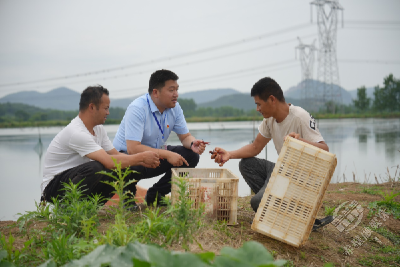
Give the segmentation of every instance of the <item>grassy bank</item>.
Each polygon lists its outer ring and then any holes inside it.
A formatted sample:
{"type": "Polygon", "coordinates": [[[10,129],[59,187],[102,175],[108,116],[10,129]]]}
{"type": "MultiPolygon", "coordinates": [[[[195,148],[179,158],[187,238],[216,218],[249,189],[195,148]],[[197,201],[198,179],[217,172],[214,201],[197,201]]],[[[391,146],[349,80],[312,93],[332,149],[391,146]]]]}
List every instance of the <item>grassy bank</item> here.
{"type": "MultiPolygon", "coordinates": [[[[327,114],[317,113],[312,115],[317,119],[331,119],[354,118],[400,118],[400,112],[396,112],[394,113],[366,113],[360,114],[356,113],[344,114],[327,114]]],[[[69,124],[70,120],[52,120],[48,121],[36,121],[32,122],[30,121],[18,122],[20,121],[2,122],[0,124],[0,128],[12,128],[35,127],[42,127],[61,126],[65,126],[69,124]]],[[[263,120],[261,116],[254,117],[242,116],[240,117],[192,117],[186,118],[186,122],[213,122],[236,121],[252,121],[254,120],[259,121],[263,120]]],[[[107,119],[105,125],[115,124],[120,124],[121,120],[115,119],[107,119]]]]}
{"type": "MultiPolygon", "coordinates": [[[[232,226],[206,218],[201,210],[190,210],[190,201],[184,201],[175,205],[161,208],[151,207],[134,211],[127,211],[120,201],[114,208],[98,205],[98,199],[75,200],[80,194],[76,187],[70,186],[66,206],[58,202],[51,208],[38,206],[38,210],[24,214],[17,222],[9,221],[0,222],[0,266],[7,261],[13,264],[4,266],[62,266],[91,266],[96,263],[96,266],[118,266],[124,262],[132,264],[131,258],[136,266],[189,266],[215,266],[323,266],[328,263],[333,263],[326,266],[398,266],[400,262],[400,184],[397,180],[382,184],[370,185],[355,183],[330,184],[318,213],[318,218],[333,214],[335,208],[346,202],[356,201],[363,210],[359,224],[350,231],[341,232],[332,224],[310,234],[308,241],[302,247],[296,248],[250,230],[255,213],[250,206],[250,197],[238,198],[238,225],[232,226]],[[384,219],[379,219],[379,225],[372,228],[371,223],[379,214],[379,208],[385,208],[389,215],[384,219]],[[359,239],[367,227],[371,233],[367,239],[359,239]],[[351,253],[346,253],[349,247],[353,247],[351,253]],[[183,254],[173,254],[177,251],[184,252],[183,254]]],[[[112,183],[118,193],[123,196],[123,183],[112,183]]],[[[180,186],[180,195],[185,196],[185,186],[184,182],[180,186]]]]}

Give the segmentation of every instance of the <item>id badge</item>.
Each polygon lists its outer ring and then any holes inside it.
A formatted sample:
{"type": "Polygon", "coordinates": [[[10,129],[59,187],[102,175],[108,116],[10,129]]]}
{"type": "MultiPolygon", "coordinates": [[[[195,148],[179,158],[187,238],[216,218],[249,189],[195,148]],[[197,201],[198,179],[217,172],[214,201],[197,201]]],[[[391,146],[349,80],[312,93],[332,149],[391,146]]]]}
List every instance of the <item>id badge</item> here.
{"type": "Polygon", "coordinates": [[[161,149],[166,150],[168,150],[167,147],[168,146],[167,143],[163,143],[165,144],[161,145],[161,149]]]}

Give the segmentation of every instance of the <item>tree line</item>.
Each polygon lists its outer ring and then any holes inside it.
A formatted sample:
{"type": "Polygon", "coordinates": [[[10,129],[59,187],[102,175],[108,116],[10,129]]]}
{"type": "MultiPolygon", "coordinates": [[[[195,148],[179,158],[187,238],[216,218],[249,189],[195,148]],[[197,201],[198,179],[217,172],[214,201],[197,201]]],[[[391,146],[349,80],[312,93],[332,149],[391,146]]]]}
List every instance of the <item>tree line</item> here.
{"type": "Polygon", "coordinates": [[[391,73],[389,76],[384,78],[383,86],[381,88],[379,85],[374,88],[374,99],[367,97],[366,90],[365,86],[361,87],[357,89],[357,98],[358,99],[354,100],[354,105],[357,110],[363,112],[371,110],[375,112],[400,112],[400,80],[396,79],[391,73]]]}
{"type": "MultiPolygon", "coordinates": [[[[326,102],[319,110],[315,115],[321,117],[327,117],[336,115],[347,115],[355,117],[393,117],[391,116],[400,117],[400,80],[396,78],[391,74],[384,78],[383,86],[377,85],[374,89],[373,98],[368,97],[366,87],[362,86],[357,89],[357,98],[353,100],[353,103],[348,105],[339,104],[331,101],[326,102]]],[[[348,116],[341,116],[346,117],[348,116]]]]}
{"type": "MultiPolygon", "coordinates": [[[[78,115],[79,111],[66,111],[50,109],[43,109],[38,107],[17,103],[2,103],[0,106],[0,127],[15,127],[24,126],[65,125],[75,117],[78,115]]],[[[208,108],[197,108],[197,106],[193,99],[179,99],[179,102],[184,112],[186,118],[192,118],[196,117],[207,118],[236,118],[240,117],[244,118],[251,117],[260,116],[255,110],[249,111],[245,111],[241,109],[237,109],[232,107],[208,108]]],[[[125,113],[125,109],[118,107],[110,107],[110,114],[107,119],[106,124],[119,124],[125,113]]]]}
{"type": "MultiPolygon", "coordinates": [[[[316,117],[330,117],[332,113],[352,116],[360,115],[369,113],[372,116],[378,116],[383,113],[400,115],[400,81],[391,74],[384,78],[383,86],[376,86],[374,89],[374,99],[368,98],[365,85],[357,89],[357,98],[349,105],[342,105],[332,102],[327,102],[320,108],[318,112],[312,114],[316,117]]],[[[12,127],[33,126],[38,125],[42,126],[49,125],[65,125],[78,115],[78,111],[65,111],[50,109],[43,109],[25,104],[11,103],[4,103],[0,105],[0,127],[12,127]]],[[[190,121],[211,120],[243,120],[260,119],[261,115],[255,109],[246,111],[229,106],[214,108],[198,107],[193,99],[179,99],[179,103],[184,111],[185,117],[190,121]]],[[[125,109],[117,107],[111,107],[109,115],[106,124],[119,124],[125,113],[125,109]]]]}

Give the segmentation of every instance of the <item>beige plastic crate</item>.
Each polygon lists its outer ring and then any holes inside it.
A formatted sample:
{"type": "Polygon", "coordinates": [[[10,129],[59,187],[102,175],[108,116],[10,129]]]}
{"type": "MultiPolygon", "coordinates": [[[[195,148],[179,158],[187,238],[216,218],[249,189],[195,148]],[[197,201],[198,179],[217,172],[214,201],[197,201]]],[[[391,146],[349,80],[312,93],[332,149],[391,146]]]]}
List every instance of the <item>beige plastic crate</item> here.
{"type": "Polygon", "coordinates": [[[181,177],[188,178],[188,189],[190,199],[194,201],[192,205],[193,208],[197,208],[200,202],[205,203],[205,212],[211,217],[221,221],[226,221],[228,225],[233,225],[237,224],[237,209],[238,187],[239,180],[232,172],[227,169],[216,168],[212,169],[190,168],[172,168],[172,186],[171,195],[172,203],[175,203],[178,199],[178,188],[175,182],[177,177],[181,177]]]}
{"type": "Polygon", "coordinates": [[[320,208],[324,194],[333,174],[337,164],[337,160],[335,155],[296,139],[289,137],[285,141],[282,149],[252,224],[252,229],[258,232],[291,245],[298,247],[306,242],[310,233],[319,208],[320,208]]]}

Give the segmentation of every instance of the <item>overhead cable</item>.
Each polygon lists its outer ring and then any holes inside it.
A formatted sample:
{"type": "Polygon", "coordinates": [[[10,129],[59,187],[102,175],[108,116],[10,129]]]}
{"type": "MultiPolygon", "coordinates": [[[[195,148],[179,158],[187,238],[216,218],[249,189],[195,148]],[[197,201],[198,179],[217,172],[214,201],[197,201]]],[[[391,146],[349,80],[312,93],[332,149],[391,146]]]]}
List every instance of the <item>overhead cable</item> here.
{"type": "Polygon", "coordinates": [[[297,30],[303,28],[313,26],[309,23],[305,23],[299,25],[293,26],[283,29],[247,38],[242,39],[227,43],[206,48],[201,49],[196,51],[183,53],[173,56],[163,57],[146,61],[123,66],[95,71],[57,77],[45,79],[34,80],[23,82],[19,82],[0,84],[0,87],[13,86],[43,82],[67,79],[81,77],[89,76],[99,74],[106,73],[114,71],[137,67],[176,59],[194,55],[200,54],[217,50],[242,44],[260,40],[277,35],[297,30]]]}

